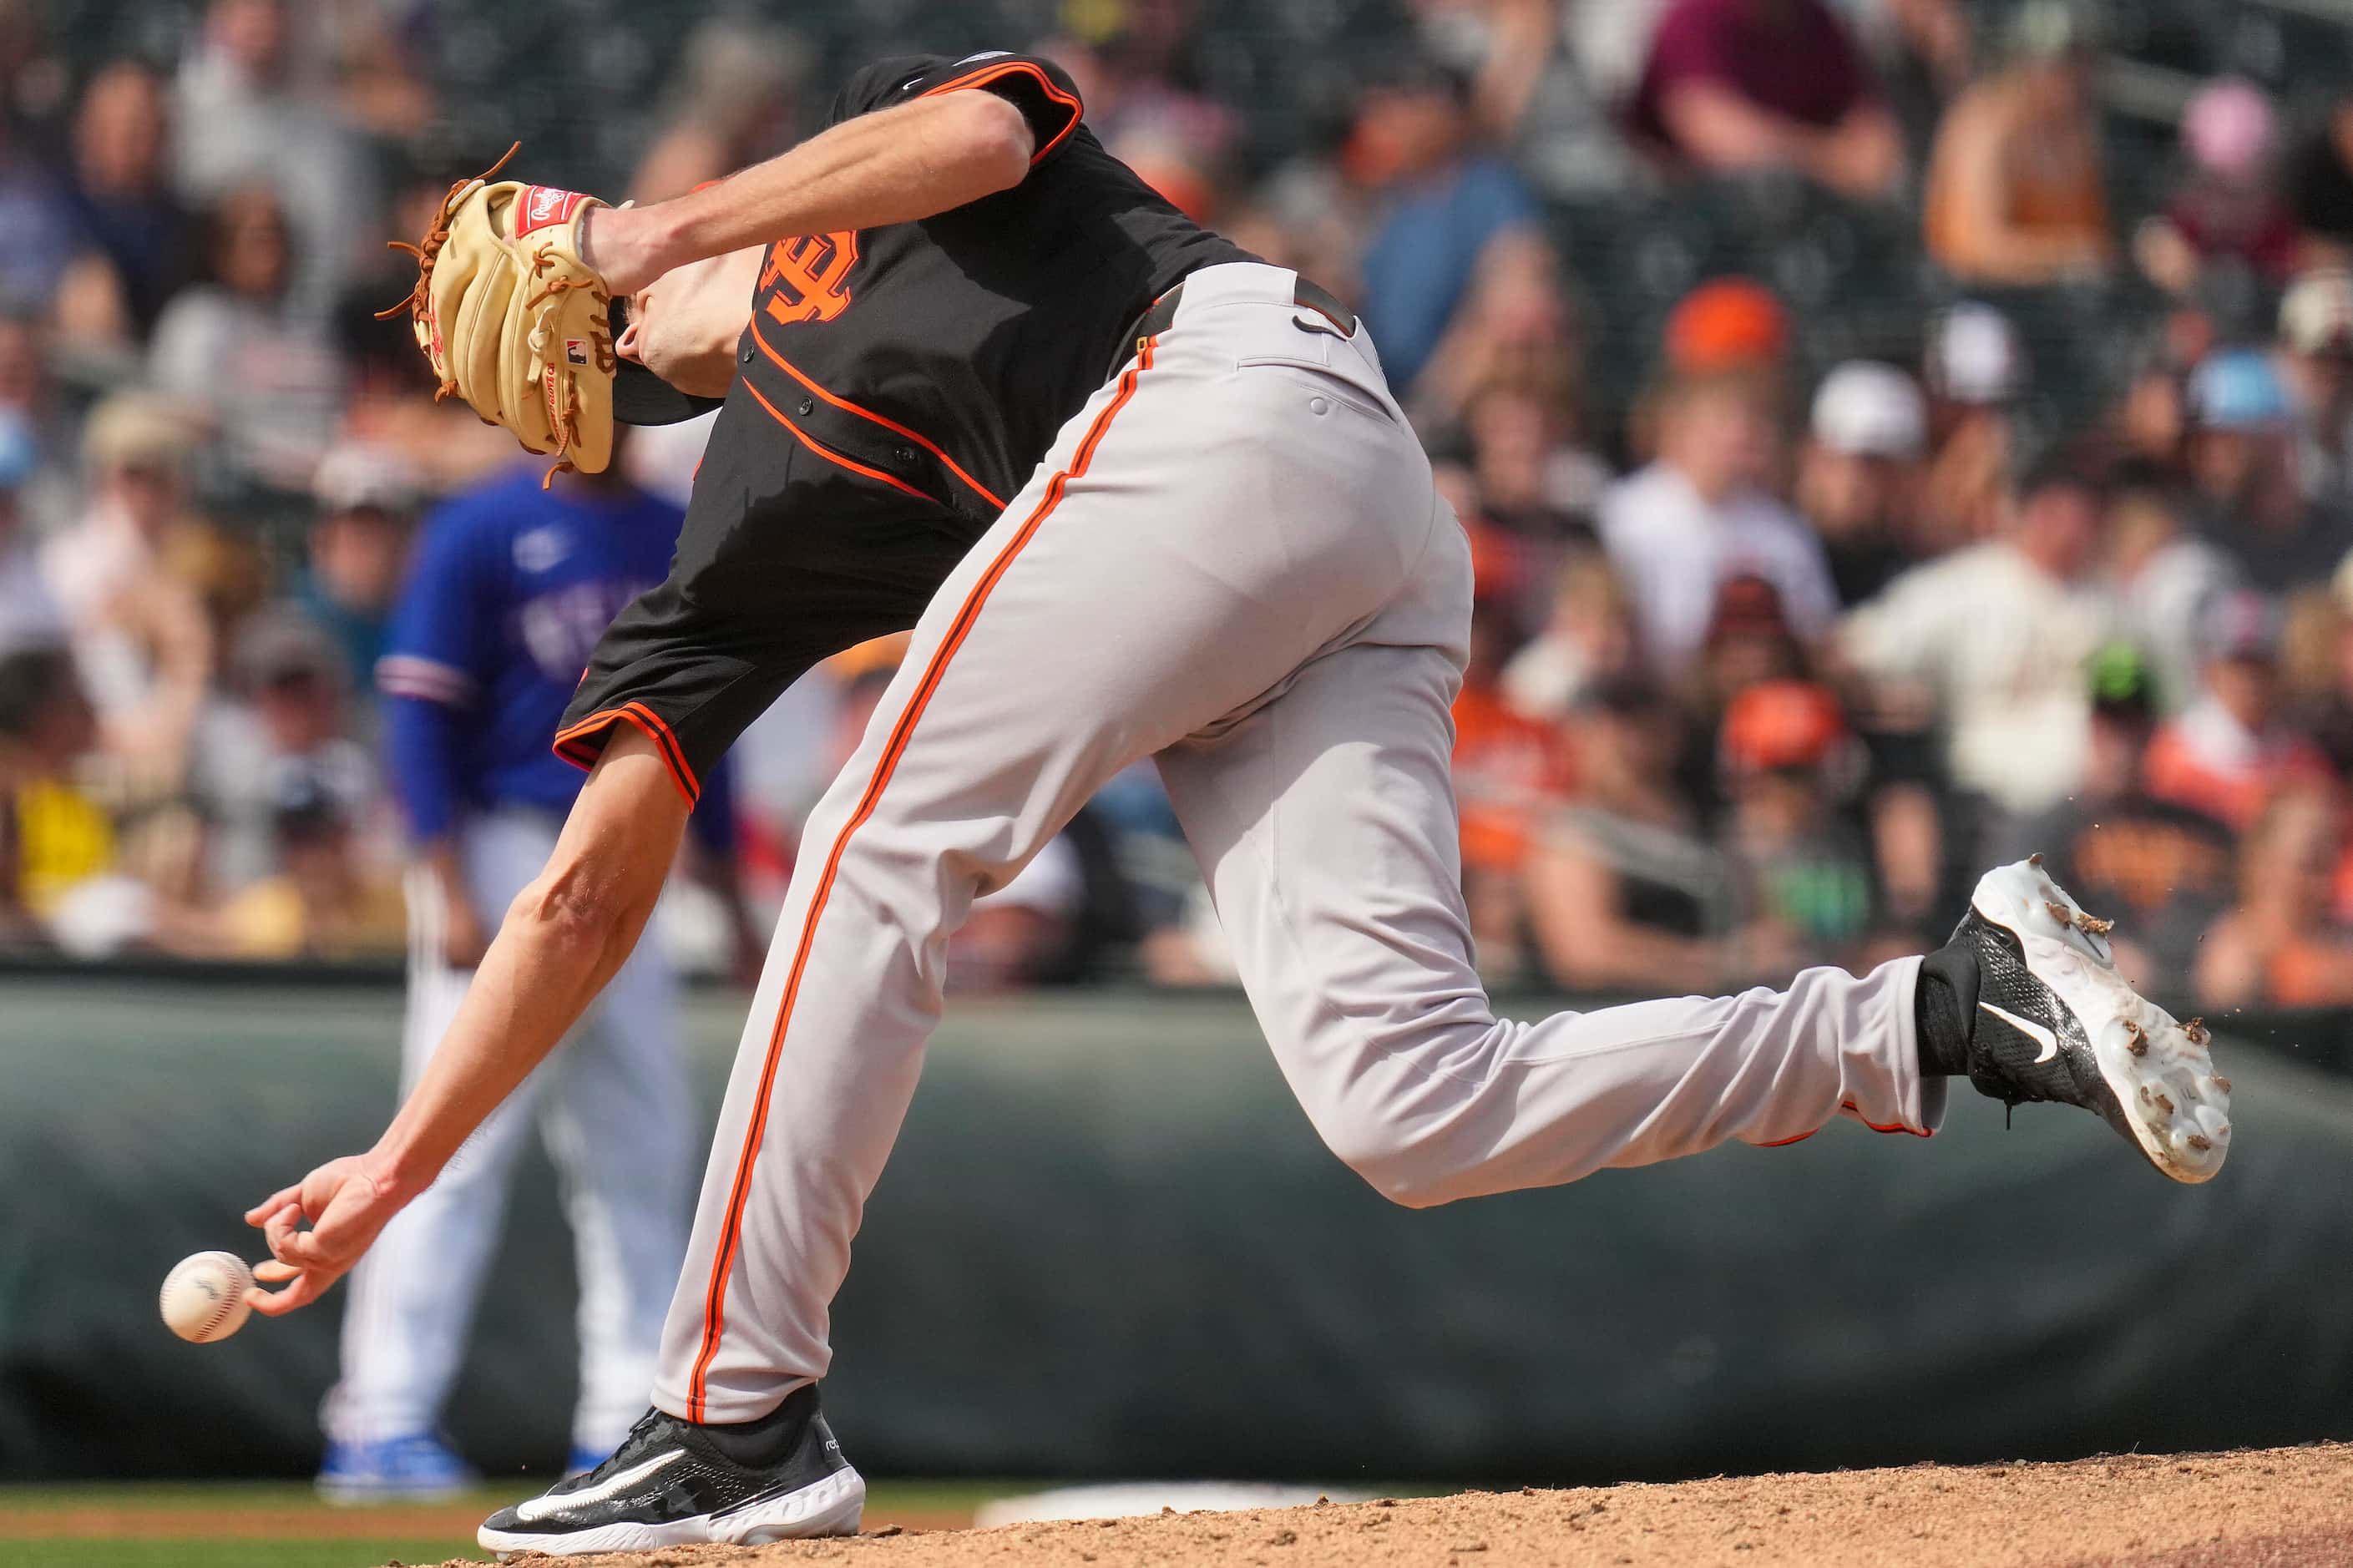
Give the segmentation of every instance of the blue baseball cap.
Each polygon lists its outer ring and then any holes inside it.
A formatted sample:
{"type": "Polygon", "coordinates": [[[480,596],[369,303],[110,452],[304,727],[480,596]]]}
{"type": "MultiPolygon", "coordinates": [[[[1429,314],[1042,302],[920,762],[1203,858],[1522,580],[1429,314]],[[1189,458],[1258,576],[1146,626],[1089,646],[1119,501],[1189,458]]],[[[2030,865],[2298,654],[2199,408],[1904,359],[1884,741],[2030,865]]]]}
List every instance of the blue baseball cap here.
{"type": "Polygon", "coordinates": [[[2278,428],[2290,421],[2291,408],[2287,392],[2267,355],[2254,349],[2233,349],[2215,353],[2200,363],[2189,379],[2188,393],[2192,417],[2203,427],[2227,431],[2257,431],[2278,428]]]}

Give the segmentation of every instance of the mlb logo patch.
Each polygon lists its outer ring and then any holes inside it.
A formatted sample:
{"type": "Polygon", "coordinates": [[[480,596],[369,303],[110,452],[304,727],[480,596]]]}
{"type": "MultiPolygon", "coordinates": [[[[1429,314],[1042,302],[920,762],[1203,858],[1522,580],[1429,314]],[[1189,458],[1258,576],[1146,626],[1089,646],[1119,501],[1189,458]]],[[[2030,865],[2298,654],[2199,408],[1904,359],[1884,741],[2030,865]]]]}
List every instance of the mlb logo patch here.
{"type": "Polygon", "coordinates": [[[590,363],[589,345],[586,340],[575,339],[566,339],[565,342],[565,358],[568,364],[575,367],[585,367],[590,363]]]}

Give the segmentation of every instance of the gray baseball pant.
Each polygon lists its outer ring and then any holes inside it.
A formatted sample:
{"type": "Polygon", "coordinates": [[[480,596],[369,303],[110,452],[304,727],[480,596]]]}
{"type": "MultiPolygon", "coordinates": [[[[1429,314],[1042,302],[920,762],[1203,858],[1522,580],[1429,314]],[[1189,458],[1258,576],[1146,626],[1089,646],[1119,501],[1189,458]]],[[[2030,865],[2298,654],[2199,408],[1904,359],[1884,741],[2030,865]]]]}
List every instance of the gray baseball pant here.
{"type": "Polygon", "coordinates": [[[828,1315],[866,1201],[899,1131],[940,1006],[945,946],[977,895],[1004,885],[1107,778],[1137,758],[1155,757],[1229,937],[1242,983],[1287,1081],[1332,1151],[1398,1203],[1423,1206],[1694,1153],[1725,1141],[1793,1142],[1843,1110],[1883,1130],[1929,1134],[1942,1116],[1944,1083],[1919,1075],[1913,1021],[1916,959],[1862,977],[1815,968],[1778,993],[1662,1000],[1525,1024],[1496,1020],[1474,968],[1460,878],[1450,712],[1465,657],[1472,595],[1469,550],[1362,330],[1347,340],[1294,300],[1290,270],[1234,263],[1189,277],[1173,323],[1068,424],[1035,476],[934,598],[860,746],[816,809],[733,1068],[681,1281],[666,1322],[654,1403],[691,1421],[750,1421],[829,1366],[828,1315]]]}

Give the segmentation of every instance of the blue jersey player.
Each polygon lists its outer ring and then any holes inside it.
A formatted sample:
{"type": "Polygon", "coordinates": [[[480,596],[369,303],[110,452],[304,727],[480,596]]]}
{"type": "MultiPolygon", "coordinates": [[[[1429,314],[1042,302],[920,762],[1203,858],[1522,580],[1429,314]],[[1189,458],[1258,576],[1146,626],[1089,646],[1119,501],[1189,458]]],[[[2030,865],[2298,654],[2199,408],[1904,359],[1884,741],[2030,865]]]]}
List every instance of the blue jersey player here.
{"type": "MultiPolygon", "coordinates": [[[[643,1411],[660,1327],[682,1257],[696,1147],[677,1039],[673,978],[655,942],[641,944],[560,1049],[384,1237],[377,1254],[355,1277],[343,1331],[343,1373],[323,1411],[329,1446],[318,1484],[334,1500],[445,1496],[472,1479],[435,1434],[500,1223],[513,1161],[535,1121],[561,1171],[577,1250],[581,1375],[571,1444],[593,1464],[643,1411]]],[[[597,639],[621,606],[666,577],[682,513],[613,476],[573,477],[543,493],[535,468],[496,479],[451,500],[427,519],[378,671],[387,766],[411,836],[409,975],[403,1042],[403,1093],[416,1079],[461,1001],[491,928],[548,858],[583,778],[549,746],[597,639]]],[[[694,817],[730,911],[741,915],[732,885],[726,772],[709,776],[694,817]]]]}

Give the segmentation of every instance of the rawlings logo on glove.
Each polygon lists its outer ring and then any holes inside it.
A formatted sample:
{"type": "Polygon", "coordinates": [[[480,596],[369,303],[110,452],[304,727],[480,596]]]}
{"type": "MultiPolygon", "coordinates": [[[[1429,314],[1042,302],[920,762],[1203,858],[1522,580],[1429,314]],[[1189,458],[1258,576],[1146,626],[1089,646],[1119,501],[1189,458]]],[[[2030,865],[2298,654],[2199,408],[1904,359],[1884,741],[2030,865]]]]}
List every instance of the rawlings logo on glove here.
{"type": "Polygon", "coordinates": [[[518,239],[538,229],[553,224],[567,223],[580,204],[593,199],[580,193],[543,186],[529,186],[522,196],[523,220],[517,231],[518,239]]]}
{"type": "Polygon", "coordinates": [[[411,312],[417,338],[441,384],[436,398],[459,395],[481,418],[512,431],[527,450],[555,458],[543,484],[563,468],[600,473],[609,463],[613,439],[612,384],[616,368],[606,282],[581,257],[581,219],[597,198],[556,188],[491,180],[517,150],[516,146],[482,175],[453,185],[419,245],[394,244],[417,257],[420,277],[409,299],[382,315],[411,312]]]}

